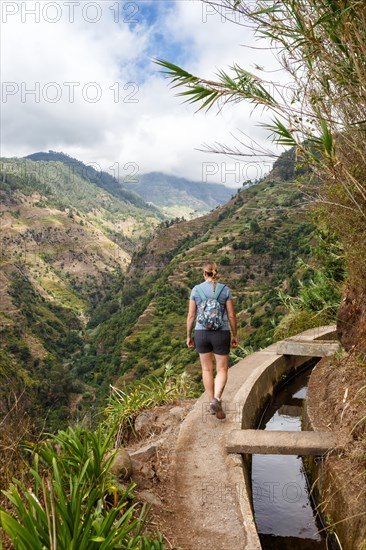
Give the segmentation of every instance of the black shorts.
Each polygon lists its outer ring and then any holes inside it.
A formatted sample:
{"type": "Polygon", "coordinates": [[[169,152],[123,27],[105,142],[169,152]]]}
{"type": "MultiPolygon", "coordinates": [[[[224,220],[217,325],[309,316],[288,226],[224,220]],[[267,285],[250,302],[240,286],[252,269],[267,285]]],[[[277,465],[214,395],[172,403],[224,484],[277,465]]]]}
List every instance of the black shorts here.
{"type": "Polygon", "coordinates": [[[207,353],[212,352],[218,355],[228,355],[230,351],[230,345],[231,339],[229,330],[220,330],[216,331],[212,330],[194,330],[194,341],[196,349],[198,353],[207,353]]]}

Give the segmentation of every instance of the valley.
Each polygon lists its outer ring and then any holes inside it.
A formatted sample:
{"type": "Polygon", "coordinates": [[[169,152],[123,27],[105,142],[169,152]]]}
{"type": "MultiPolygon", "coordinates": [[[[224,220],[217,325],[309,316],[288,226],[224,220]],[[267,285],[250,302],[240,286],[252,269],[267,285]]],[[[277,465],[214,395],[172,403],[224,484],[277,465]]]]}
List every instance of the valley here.
{"type": "MultiPolygon", "coordinates": [[[[1,326],[2,336],[3,408],[9,382],[16,386],[16,395],[23,393],[24,408],[36,407],[35,418],[54,417],[50,424],[54,427],[68,419],[69,401],[78,403],[72,410],[77,417],[89,416],[91,408],[103,403],[111,384],[119,386],[154,375],[159,376],[168,364],[179,373],[186,371],[198,382],[200,378],[197,354],[185,347],[184,334],[187,303],[191,287],[201,281],[201,265],[208,257],[219,264],[219,278],[232,289],[239,326],[239,348],[232,355],[232,363],[252,351],[268,345],[276,338],[282,318],[288,309],[280,295],[297,296],[299,279],[305,282],[313,276],[317,264],[313,250],[317,240],[313,223],[309,216],[306,196],[300,189],[307,184],[307,174],[295,175],[293,154],[287,154],[275,163],[272,173],[260,182],[230,194],[230,199],[207,213],[189,220],[180,217],[170,219],[140,196],[119,184],[113,178],[61,153],[36,153],[25,159],[2,159],[2,250],[0,274],[3,292],[1,326]],[[14,365],[9,375],[8,362],[14,365]]],[[[300,323],[303,330],[317,321],[328,322],[328,316],[319,316],[316,321],[307,318],[300,323]]]]}
{"type": "MultiPolygon", "coordinates": [[[[106,364],[115,384],[120,385],[146,376],[161,375],[166,364],[171,364],[179,372],[186,370],[199,379],[198,359],[195,352],[185,347],[185,318],[190,289],[201,280],[201,265],[208,257],[219,264],[219,280],[226,283],[233,291],[239,326],[239,338],[241,349],[257,349],[272,342],[277,327],[286,310],[279,297],[279,289],[289,294],[296,294],[298,287],[297,278],[309,278],[313,272],[310,266],[299,268],[298,257],[313,262],[311,246],[315,243],[314,228],[308,216],[303,197],[295,185],[269,177],[265,181],[237,193],[229,202],[205,215],[190,221],[180,221],[168,227],[159,227],[153,238],[143,244],[133,256],[122,289],[110,302],[115,308],[113,315],[93,328],[93,338],[90,349],[91,356],[81,357],[82,371],[89,383],[95,383],[95,356],[99,363],[106,364]],[[88,368],[89,359],[93,360],[88,368]]],[[[99,368],[99,377],[104,376],[99,368]]]]}

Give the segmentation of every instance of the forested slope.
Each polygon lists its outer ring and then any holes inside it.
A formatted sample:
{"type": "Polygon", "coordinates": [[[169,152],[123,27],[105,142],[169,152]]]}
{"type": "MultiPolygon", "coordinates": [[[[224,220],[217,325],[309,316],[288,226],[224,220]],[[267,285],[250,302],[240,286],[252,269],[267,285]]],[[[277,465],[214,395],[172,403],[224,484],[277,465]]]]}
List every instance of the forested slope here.
{"type": "Polygon", "coordinates": [[[69,392],[80,391],[80,386],[68,366],[74,354],[81,348],[84,327],[95,305],[116,285],[120,286],[134,248],[161,222],[162,216],[140,199],[142,207],[112,195],[64,163],[57,161],[49,162],[24,159],[1,159],[0,211],[1,215],[1,252],[0,263],[1,309],[0,375],[1,379],[0,410],[6,415],[15,404],[19,414],[28,413],[35,425],[57,425],[60,419],[68,417],[69,392]]]}

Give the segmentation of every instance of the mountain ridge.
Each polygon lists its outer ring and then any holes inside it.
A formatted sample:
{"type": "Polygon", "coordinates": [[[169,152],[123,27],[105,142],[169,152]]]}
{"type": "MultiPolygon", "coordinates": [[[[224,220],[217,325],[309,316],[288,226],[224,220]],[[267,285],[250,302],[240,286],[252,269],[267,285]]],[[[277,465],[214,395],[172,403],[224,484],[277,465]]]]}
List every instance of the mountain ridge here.
{"type": "Polygon", "coordinates": [[[155,205],[168,215],[184,215],[189,218],[195,217],[196,215],[205,213],[228,201],[235,194],[237,190],[218,183],[211,183],[200,181],[193,181],[183,177],[179,177],[159,172],[149,172],[140,176],[135,183],[125,183],[127,188],[136,192],[148,202],[155,205]]]}
{"type": "MultiPolygon", "coordinates": [[[[140,196],[129,190],[119,181],[109,173],[102,170],[96,170],[93,165],[88,165],[79,160],[64,153],[49,150],[49,152],[38,152],[28,155],[24,158],[36,161],[55,162],[61,162],[72,169],[72,174],[76,174],[84,179],[86,179],[120,199],[140,208],[152,208],[140,196]]],[[[159,215],[159,211],[154,209],[156,214],[159,215]]]]}
{"type": "Polygon", "coordinates": [[[24,157],[26,159],[51,163],[61,162],[70,169],[70,174],[79,176],[104,189],[110,194],[139,208],[146,208],[152,210],[155,215],[165,218],[186,217],[191,218],[208,211],[228,201],[236,190],[219,183],[210,183],[190,180],[186,178],[170,175],[160,172],[151,172],[131,177],[131,182],[117,178],[105,171],[96,169],[92,164],[86,164],[79,160],[64,153],[51,150],[47,152],[38,152],[30,154],[24,157]]]}
{"type": "Polygon", "coordinates": [[[34,414],[34,422],[41,421],[46,415],[48,428],[56,426],[68,416],[68,394],[79,391],[81,386],[69,367],[72,357],[86,345],[82,338],[90,313],[100,300],[120,287],[134,249],[164,217],[141,200],[143,208],[113,195],[76,171],[71,171],[65,162],[10,158],[1,158],[0,163],[0,213],[1,225],[0,248],[0,283],[2,294],[2,311],[0,315],[0,410],[6,409],[10,386],[14,391],[14,396],[23,396],[18,412],[34,414]]]}

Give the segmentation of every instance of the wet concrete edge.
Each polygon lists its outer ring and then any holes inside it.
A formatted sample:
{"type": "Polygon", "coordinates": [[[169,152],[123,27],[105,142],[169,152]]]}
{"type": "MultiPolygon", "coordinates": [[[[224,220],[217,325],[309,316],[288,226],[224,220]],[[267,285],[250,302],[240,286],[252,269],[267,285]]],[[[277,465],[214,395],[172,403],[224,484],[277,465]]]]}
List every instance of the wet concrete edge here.
{"type": "MultiPolygon", "coordinates": [[[[245,369],[255,356],[257,364],[240,387],[234,397],[234,403],[239,403],[242,410],[241,429],[252,429],[256,428],[258,417],[268,399],[272,396],[275,389],[282,380],[291,373],[297,370],[312,357],[302,356],[278,355],[276,351],[276,343],[242,360],[229,370],[233,373],[245,369]]],[[[247,536],[246,550],[260,550],[261,546],[255,523],[252,505],[251,484],[251,455],[231,454],[228,463],[231,478],[234,484],[244,489],[237,492],[238,502],[247,536]]],[[[312,341],[320,339],[330,339],[335,336],[336,327],[331,325],[305,331],[291,338],[312,341]]]]}

